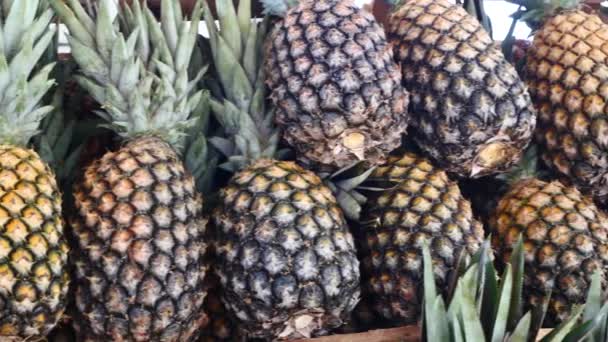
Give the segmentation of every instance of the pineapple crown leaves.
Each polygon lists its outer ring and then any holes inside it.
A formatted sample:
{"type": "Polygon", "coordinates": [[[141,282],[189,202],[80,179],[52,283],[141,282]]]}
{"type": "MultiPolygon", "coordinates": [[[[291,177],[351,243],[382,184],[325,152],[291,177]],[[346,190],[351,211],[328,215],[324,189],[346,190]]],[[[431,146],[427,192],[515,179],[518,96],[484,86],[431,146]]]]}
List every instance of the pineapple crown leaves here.
{"type": "Polygon", "coordinates": [[[367,197],[360,192],[360,190],[369,190],[373,189],[361,185],[366,181],[376,168],[376,166],[371,167],[367,167],[361,162],[356,162],[332,173],[328,172],[318,172],[318,176],[322,178],[334,195],[345,215],[349,219],[355,221],[359,221],[363,205],[367,202],[367,197]]]}
{"type": "Polygon", "coordinates": [[[522,21],[529,25],[528,26],[534,30],[538,28],[545,18],[555,15],[561,11],[574,9],[580,6],[581,2],[580,0],[506,0],[509,2],[518,5],[518,10],[511,15],[515,21],[522,21]]]}
{"type": "Polygon", "coordinates": [[[208,131],[210,112],[209,93],[205,91],[201,100],[193,113],[193,117],[197,122],[188,129],[182,153],[186,167],[191,173],[195,180],[197,188],[201,193],[209,193],[212,191],[213,179],[217,168],[218,158],[208,146],[206,135],[208,131]]]}
{"type": "Polygon", "coordinates": [[[298,0],[261,0],[264,10],[264,14],[273,16],[284,17],[287,11],[298,4],[298,0]]]}
{"type": "Polygon", "coordinates": [[[38,133],[41,120],[52,110],[52,106],[42,106],[41,101],[53,84],[51,72],[55,64],[51,63],[41,67],[38,63],[47,51],[53,40],[55,29],[49,26],[53,17],[52,11],[45,0],[3,0],[0,7],[1,16],[0,27],[0,139],[4,144],[15,144],[25,146],[34,135],[38,133]]]}
{"type": "Polygon", "coordinates": [[[263,71],[263,42],[266,35],[268,20],[261,23],[252,20],[251,0],[241,0],[237,10],[231,1],[216,1],[219,29],[206,2],[204,14],[209,34],[209,42],[222,93],[221,97],[214,96],[210,101],[212,111],[225,132],[225,137],[214,137],[209,139],[213,146],[229,159],[219,167],[234,173],[259,158],[280,158],[284,151],[277,151],[280,135],[273,122],[273,114],[266,106],[266,92],[263,71]]]}
{"type": "Polygon", "coordinates": [[[519,162],[506,172],[496,176],[497,179],[504,181],[509,184],[513,184],[520,180],[531,178],[543,178],[547,176],[545,172],[539,168],[538,146],[535,144],[530,144],[524,153],[519,162]]]}
{"type": "MultiPolygon", "coordinates": [[[[65,95],[64,91],[67,81],[75,67],[70,59],[67,61],[59,61],[55,70],[57,85],[48,102],[53,108],[52,112],[47,115],[42,122],[40,128],[41,134],[33,138],[33,144],[43,160],[52,168],[63,189],[67,189],[69,181],[73,180],[81,150],[83,145],[74,144],[73,138],[76,127],[76,120],[73,113],[67,110],[64,106],[65,95]]],[[[91,130],[86,133],[91,134],[91,130]]],[[[71,193],[69,191],[64,194],[71,193]]]]}
{"type": "Polygon", "coordinates": [[[191,22],[186,21],[182,15],[180,1],[162,0],[161,5],[162,16],[160,24],[146,5],[141,6],[139,1],[132,1],[130,5],[125,2],[119,8],[113,0],[100,0],[96,5],[97,17],[91,17],[78,0],[49,0],[62,21],[70,31],[69,41],[74,58],[82,70],[82,74],[77,80],[105,110],[98,113],[116,133],[125,138],[133,138],[144,135],[157,135],[178,148],[183,144],[186,130],[197,122],[191,116],[201,99],[203,93],[194,91],[197,83],[206,71],[204,66],[193,79],[189,79],[188,67],[196,41],[198,25],[202,10],[199,0],[193,12],[191,22]]]}
{"type": "MultiPolygon", "coordinates": [[[[460,267],[463,271],[455,283],[452,299],[447,307],[444,300],[436,288],[433,270],[433,262],[427,241],[422,243],[423,259],[424,303],[424,331],[427,341],[462,341],[523,342],[535,339],[542,325],[550,295],[545,296],[544,303],[523,315],[521,298],[524,273],[524,252],[521,236],[512,253],[510,263],[506,265],[502,276],[498,277],[492,261],[489,239],[485,242],[479,252],[470,260],[469,264],[460,267]]],[[[608,311],[608,304],[601,305],[601,271],[597,270],[593,276],[587,299],[587,304],[575,306],[569,318],[557,327],[548,335],[541,339],[542,342],[579,341],[586,338],[590,341],[598,341],[605,336],[608,311]]]]}

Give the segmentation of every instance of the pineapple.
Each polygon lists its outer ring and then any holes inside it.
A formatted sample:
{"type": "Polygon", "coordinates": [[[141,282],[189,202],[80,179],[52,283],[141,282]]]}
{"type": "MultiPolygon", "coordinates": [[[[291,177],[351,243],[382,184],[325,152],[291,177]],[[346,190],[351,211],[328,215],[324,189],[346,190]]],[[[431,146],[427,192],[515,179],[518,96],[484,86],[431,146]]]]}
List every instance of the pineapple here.
{"type": "MultiPolygon", "coordinates": [[[[547,295],[551,294],[546,321],[551,325],[561,321],[568,317],[573,306],[584,301],[594,270],[605,270],[608,264],[608,218],[593,203],[590,199],[582,195],[576,188],[565,186],[557,181],[546,182],[535,178],[522,178],[514,183],[506,195],[502,197],[491,220],[491,229],[493,236],[493,245],[499,260],[507,262],[520,235],[523,236],[523,245],[525,256],[524,298],[528,306],[539,305],[547,295]]],[[[605,276],[602,273],[602,283],[606,285],[605,276]]]]}
{"type": "Polygon", "coordinates": [[[75,295],[74,321],[79,341],[194,341],[204,321],[203,311],[205,264],[203,259],[206,248],[204,236],[206,221],[202,215],[202,197],[178,153],[186,129],[195,122],[189,117],[201,99],[201,93],[192,90],[204,71],[191,81],[188,77],[189,60],[194,48],[201,11],[200,3],[194,12],[190,24],[183,19],[179,1],[162,0],[162,21],[158,23],[148,8],[135,1],[117,8],[114,0],[102,0],[96,3],[96,17],[90,17],[78,1],[51,0],[52,5],[71,33],[69,40],[73,55],[82,72],[77,81],[102,105],[105,112],[99,113],[110,128],[127,141],[116,151],[108,152],[86,168],[81,180],[74,187],[76,214],[71,223],[75,242],[73,248],[75,295]],[[120,27],[116,19],[120,15],[120,27]]]}
{"type": "Polygon", "coordinates": [[[521,154],[532,138],[536,122],[536,114],[525,86],[514,69],[506,60],[500,50],[480,24],[460,6],[444,0],[404,0],[391,14],[387,28],[389,41],[393,44],[397,61],[401,64],[404,85],[411,94],[412,136],[423,152],[431,157],[437,165],[450,172],[466,178],[478,177],[505,171],[520,158],[521,154]]]}
{"type": "Polygon", "coordinates": [[[331,191],[318,176],[290,161],[277,160],[283,153],[278,149],[279,133],[273,122],[272,111],[266,109],[266,100],[262,54],[262,46],[268,22],[258,24],[251,21],[251,1],[241,0],[236,10],[230,1],[216,2],[219,15],[219,31],[209,10],[205,10],[205,19],[210,35],[210,44],[218,75],[220,92],[211,101],[214,115],[224,128],[227,136],[211,138],[211,142],[226,155],[227,161],[220,166],[234,174],[219,194],[218,204],[213,215],[216,230],[215,247],[217,258],[214,264],[222,285],[223,301],[231,314],[235,316],[248,338],[283,339],[307,337],[323,334],[342,323],[359,300],[359,266],[352,236],[349,231],[344,215],[331,191]]]}
{"type": "Polygon", "coordinates": [[[63,229],[62,200],[54,173],[35,151],[27,147],[32,137],[37,134],[42,119],[52,110],[52,106],[41,106],[41,100],[54,83],[50,76],[53,65],[39,66],[41,58],[53,40],[54,32],[49,26],[53,15],[46,1],[34,0],[9,1],[0,3],[0,30],[2,38],[0,42],[0,108],[0,296],[0,340],[9,342],[44,338],[59,321],[65,309],[69,279],[67,268],[68,248],[63,229]]]}
{"type": "Polygon", "coordinates": [[[373,297],[375,310],[388,320],[398,323],[415,323],[420,317],[422,301],[422,245],[425,241],[431,245],[436,278],[442,289],[446,288],[461,258],[474,253],[478,250],[483,240],[483,226],[473,218],[470,203],[462,197],[457,184],[449,180],[445,172],[435,167],[426,159],[411,153],[406,153],[402,155],[390,157],[386,165],[378,167],[367,180],[388,188],[369,199],[362,215],[363,250],[364,258],[362,262],[366,288],[373,297]]]}
{"type": "Polygon", "coordinates": [[[271,91],[270,96],[276,108],[276,122],[283,131],[283,137],[298,154],[298,159],[307,164],[332,169],[344,167],[362,159],[371,164],[381,164],[391,151],[399,147],[408,122],[407,107],[409,100],[408,93],[402,88],[399,67],[393,60],[393,54],[383,30],[370,13],[359,8],[350,0],[303,0],[286,12],[286,0],[263,0],[267,11],[281,15],[285,18],[275,25],[266,45],[266,81],[271,91]]]}
{"type": "MultiPolygon", "coordinates": [[[[525,77],[534,103],[539,112],[537,139],[542,148],[542,158],[548,166],[571,181],[584,192],[590,194],[604,203],[608,195],[608,141],[605,137],[608,133],[608,118],[605,107],[608,100],[608,67],[605,62],[608,55],[608,27],[598,16],[575,9],[571,9],[547,18],[536,33],[531,47],[528,51],[525,77]]],[[[551,7],[557,6],[558,1],[540,2],[550,8],[529,7],[532,3],[524,2],[528,11],[549,12],[551,7]]],[[[563,0],[558,4],[566,4],[563,0]]]]}

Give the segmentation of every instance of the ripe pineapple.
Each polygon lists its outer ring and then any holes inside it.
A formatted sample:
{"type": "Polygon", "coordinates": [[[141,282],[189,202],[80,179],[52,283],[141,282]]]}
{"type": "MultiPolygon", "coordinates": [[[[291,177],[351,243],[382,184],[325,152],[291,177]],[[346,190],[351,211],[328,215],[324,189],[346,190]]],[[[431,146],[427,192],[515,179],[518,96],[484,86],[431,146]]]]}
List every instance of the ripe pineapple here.
{"type": "MultiPolygon", "coordinates": [[[[537,139],[543,148],[542,158],[552,169],[569,178],[577,187],[603,201],[608,197],[608,141],[605,137],[608,133],[608,118],[605,106],[608,99],[608,77],[606,61],[608,54],[608,27],[597,15],[585,13],[581,10],[569,10],[548,18],[535,34],[533,43],[528,52],[525,76],[533,101],[539,112],[537,139]]],[[[530,6],[528,10],[536,9],[530,6]]]]}
{"type": "Polygon", "coordinates": [[[363,273],[366,278],[366,285],[374,298],[376,311],[389,320],[401,323],[413,323],[420,317],[422,301],[422,259],[421,248],[424,241],[430,244],[435,267],[434,273],[440,289],[446,289],[450,278],[461,257],[474,254],[479,248],[483,240],[483,226],[473,218],[470,203],[462,197],[457,184],[449,180],[445,172],[433,166],[428,160],[411,153],[406,153],[400,156],[391,156],[387,163],[374,171],[369,180],[387,187],[387,189],[371,197],[362,214],[363,243],[363,273]]]}
{"type": "Polygon", "coordinates": [[[183,19],[178,1],[162,0],[163,17],[160,25],[148,9],[135,1],[118,9],[123,21],[118,29],[114,0],[102,0],[97,3],[97,17],[93,21],[77,1],[52,0],[52,4],[61,19],[69,27],[72,52],[83,73],[77,80],[107,111],[100,113],[110,127],[127,140],[118,151],[107,153],[87,167],[82,178],[73,189],[77,212],[73,220],[75,279],[75,304],[74,321],[80,341],[191,341],[195,339],[204,319],[202,308],[205,293],[203,284],[206,268],[203,259],[206,247],[204,236],[206,221],[202,215],[202,195],[196,191],[194,181],[177,152],[186,129],[194,123],[189,116],[201,99],[201,94],[191,92],[198,79],[188,81],[188,63],[194,47],[201,10],[200,4],[193,13],[191,25],[183,19]]]}
{"type": "Polygon", "coordinates": [[[266,81],[271,91],[270,96],[276,108],[276,122],[283,131],[283,137],[296,151],[300,160],[307,163],[340,168],[362,159],[373,165],[382,163],[390,152],[399,146],[408,123],[407,106],[409,101],[407,92],[402,88],[399,67],[393,60],[393,53],[386,40],[384,31],[371,14],[357,7],[352,0],[303,0],[285,13],[280,11],[286,9],[285,0],[263,0],[267,11],[285,16],[274,28],[268,39],[266,49],[266,81]]]}
{"type": "MultiPolygon", "coordinates": [[[[493,245],[499,260],[508,262],[513,248],[521,233],[525,255],[524,297],[528,306],[540,303],[547,294],[551,291],[551,298],[548,309],[546,321],[551,325],[559,322],[568,317],[574,304],[584,302],[594,270],[604,270],[608,264],[608,223],[606,215],[598,210],[591,200],[585,197],[575,188],[564,186],[559,181],[545,182],[535,178],[526,178],[517,181],[500,201],[491,222],[493,245]]],[[[602,283],[606,284],[606,277],[602,273],[602,283]]]]}
{"type": "Polygon", "coordinates": [[[211,99],[212,110],[227,134],[226,138],[214,137],[210,141],[229,158],[221,167],[235,173],[226,186],[220,191],[218,205],[213,215],[216,229],[215,247],[218,258],[214,264],[223,288],[223,300],[226,306],[238,320],[248,338],[283,339],[306,337],[322,334],[341,324],[359,300],[359,266],[352,236],[349,231],[343,213],[330,190],[318,176],[290,161],[279,161],[275,159],[282,154],[277,148],[279,133],[272,120],[272,111],[266,110],[261,51],[267,23],[257,24],[251,22],[251,1],[240,1],[238,10],[229,2],[217,2],[220,25],[219,32],[209,11],[205,11],[210,37],[210,42],[224,97],[211,99]]]}
{"type": "Polygon", "coordinates": [[[0,30],[3,34],[0,44],[0,92],[2,96],[0,103],[0,314],[0,340],[9,342],[44,338],[61,318],[66,305],[69,280],[67,265],[68,247],[63,233],[62,200],[54,173],[35,151],[27,147],[30,140],[38,131],[42,119],[52,110],[52,106],[40,106],[41,99],[54,84],[50,76],[53,64],[39,67],[41,57],[54,38],[54,30],[48,29],[52,16],[52,12],[45,1],[33,0],[9,1],[0,3],[0,30]]]}
{"type": "Polygon", "coordinates": [[[389,17],[388,38],[395,48],[395,55],[402,68],[404,85],[411,94],[410,112],[412,116],[413,138],[422,150],[427,154],[442,168],[463,177],[476,177],[504,171],[518,160],[521,154],[530,141],[536,124],[536,114],[525,86],[514,69],[506,60],[500,50],[480,24],[460,6],[444,0],[404,0],[389,17]]]}

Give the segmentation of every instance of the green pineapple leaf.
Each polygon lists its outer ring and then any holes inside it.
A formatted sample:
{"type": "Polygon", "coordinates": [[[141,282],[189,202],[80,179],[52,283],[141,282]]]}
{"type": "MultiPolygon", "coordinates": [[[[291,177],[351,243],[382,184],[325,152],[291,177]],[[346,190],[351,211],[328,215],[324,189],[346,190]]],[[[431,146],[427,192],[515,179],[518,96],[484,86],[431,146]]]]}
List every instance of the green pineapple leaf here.
{"type": "Polygon", "coordinates": [[[507,334],[507,325],[509,317],[509,310],[512,299],[511,297],[513,293],[513,274],[512,265],[507,264],[500,285],[500,298],[495,309],[497,311],[491,314],[494,319],[493,328],[491,338],[491,342],[501,342],[507,334]]]}
{"type": "Polygon", "coordinates": [[[600,270],[596,270],[593,274],[591,283],[586,300],[586,305],[585,310],[583,314],[583,320],[588,321],[592,319],[597,316],[600,312],[602,308],[602,292],[601,285],[602,273],[600,270]]]}
{"type": "Polygon", "coordinates": [[[211,111],[223,129],[221,136],[214,136],[209,139],[210,144],[225,157],[226,161],[220,164],[220,168],[233,173],[260,158],[271,158],[280,159],[284,151],[278,149],[280,135],[275,125],[273,112],[266,107],[266,89],[263,72],[262,47],[266,33],[267,24],[252,18],[251,1],[241,1],[236,9],[231,1],[216,2],[219,25],[219,29],[211,12],[209,4],[205,1],[203,5],[205,20],[209,34],[209,44],[216,71],[217,81],[211,91],[211,111]]]}
{"type": "Polygon", "coordinates": [[[522,313],[522,297],[524,273],[524,262],[523,239],[520,235],[517,243],[513,248],[510,264],[512,265],[514,282],[513,287],[513,292],[511,296],[511,302],[509,308],[509,314],[508,318],[507,329],[512,330],[514,329],[520,318],[522,313]]]}
{"type": "Polygon", "coordinates": [[[517,324],[514,329],[512,335],[511,333],[505,341],[512,342],[527,342],[528,340],[531,322],[531,315],[528,311],[524,316],[517,324]]]}
{"type": "Polygon", "coordinates": [[[596,270],[592,276],[591,284],[589,288],[582,320],[585,322],[592,322],[591,327],[592,332],[589,334],[588,339],[591,342],[596,342],[605,341],[608,337],[606,330],[606,325],[608,322],[608,303],[604,303],[604,297],[602,291],[602,273],[600,270],[596,270]]]}
{"type": "Polygon", "coordinates": [[[473,264],[464,276],[460,284],[458,285],[462,285],[462,302],[459,308],[460,311],[459,315],[464,329],[464,336],[467,341],[481,341],[485,340],[485,337],[479,316],[476,309],[477,305],[476,300],[476,296],[478,285],[478,276],[480,264],[473,264]]]}
{"type": "MultiPolygon", "coordinates": [[[[481,307],[481,319],[485,335],[492,338],[493,332],[497,329],[496,326],[499,320],[503,319],[500,312],[499,308],[501,297],[500,298],[501,292],[499,288],[498,276],[495,267],[490,259],[485,266],[486,278],[486,285],[480,289],[483,291],[483,304],[481,307]]],[[[506,314],[504,318],[506,322],[506,314]]],[[[491,241],[491,238],[487,239],[491,241]]]]}
{"type": "Polygon", "coordinates": [[[450,333],[446,317],[445,306],[443,303],[436,304],[436,301],[442,298],[437,293],[433,268],[433,263],[428,244],[425,240],[422,246],[423,260],[424,295],[424,309],[425,319],[424,323],[427,330],[425,330],[428,341],[448,341],[449,339],[450,333]]]}
{"type": "Polygon", "coordinates": [[[0,7],[0,95],[0,107],[2,111],[0,118],[0,143],[27,146],[33,136],[39,133],[43,119],[53,110],[52,105],[44,105],[47,92],[52,88],[54,75],[53,71],[55,58],[49,55],[54,46],[55,28],[50,26],[53,14],[46,0],[4,0],[0,7]]]}
{"type": "Polygon", "coordinates": [[[199,21],[202,14],[201,2],[197,1],[189,22],[184,19],[178,4],[171,0],[161,0],[162,14],[160,24],[149,9],[138,1],[118,5],[112,0],[101,0],[96,3],[97,14],[94,19],[78,1],[49,0],[55,11],[70,32],[69,42],[72,50],[72,54],[82,71],[78,81],[104,108],[98,113],[116,133],[125,138],[130,138],[145,135],[156,135],[181,150],[188,129],[198,121],[191,116],[201,100],[202,93],[195,90],[206,69],[202,68],[193,78],[189,74],[189,64],[196,43],[199,21]]]}
{"type": "Polygon", "coordinates": [[[578,325],[571,330],[562,340],[564,342],[577,342],[585,340],[589,335],[595,328],[596,322],[592,320],[584,321],[584,323],[578,325]]]}
{"type": "Polygon", "coordinates": [[[582,314],[584,309],[585,305],[576,305],[572,311],[568,319],[555,328],[546,336],[539,341],[542,342],[560,342],[564,340],[564,339],[576,325],[578,320],[582,314]]]}
{"type": "Polygon", "coordinates": [[[551,297],[551,290],[545,296],[540,304],[533,308],[532,312],[531,326],[530,331],[530,335],[531,339],[536,338],[539,332],[543,325],[544,321],[548,308],[551,297]]]}

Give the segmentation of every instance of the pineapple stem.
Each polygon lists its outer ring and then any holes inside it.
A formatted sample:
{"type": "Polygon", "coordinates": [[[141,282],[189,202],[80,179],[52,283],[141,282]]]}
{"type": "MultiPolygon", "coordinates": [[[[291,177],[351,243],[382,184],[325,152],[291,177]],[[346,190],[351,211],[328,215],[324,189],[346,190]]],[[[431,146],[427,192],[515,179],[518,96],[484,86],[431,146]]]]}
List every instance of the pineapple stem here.
{"type": "Polygon", "coordinates": [[[189,79],[188,68],[198,33],[198,24],[203,10],[198,0],[190,24],[183,18],[179,0],[161,0],[162,15],[160,24],[145,3],[141,6],[139,1],[125,2],[120,7],[112,0],[100,0],[97,4],[97,17],[90,16],[78,0],[49,0],[58,15],[70,31],[69,41],[74,59],[83,71],[77,80],[105,109],[97,113],[108,122],[107,126],[124,138],[132,138],[144,135],[157,135],[179,149],[183,142],[185,131],[196,123],[191,114],[201,101],[202,93],[194,91],[199,80],[205,72],[205,67],[193,79],[189,79]]]}

